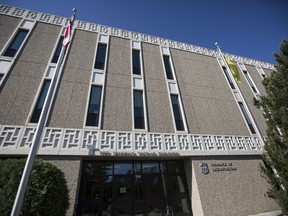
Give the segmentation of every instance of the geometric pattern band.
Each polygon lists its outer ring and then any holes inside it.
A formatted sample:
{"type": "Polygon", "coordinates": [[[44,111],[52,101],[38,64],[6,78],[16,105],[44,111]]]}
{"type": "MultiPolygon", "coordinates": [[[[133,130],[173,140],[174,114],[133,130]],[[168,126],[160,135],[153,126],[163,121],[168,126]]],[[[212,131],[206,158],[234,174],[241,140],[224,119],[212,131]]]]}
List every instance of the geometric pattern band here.
{"type": "MultiPolygon", "coordinates": [[[[69,129],[45,127],[39,145],[38,155],[45,151],[45,155],[51,151],[51,155],[76,155],[129,156],[160,156],[217,155],[250,154],[260,155],[263,150],[263,145],[257,136],[210,135],[167,133],[159,133],[124,131],[93,130],[89,129],[69,129]]],[[[35,135],[36,127],[28,126],[22,126],[0,125],[0,154],[21,153],[30,148],[35,135]]]]}

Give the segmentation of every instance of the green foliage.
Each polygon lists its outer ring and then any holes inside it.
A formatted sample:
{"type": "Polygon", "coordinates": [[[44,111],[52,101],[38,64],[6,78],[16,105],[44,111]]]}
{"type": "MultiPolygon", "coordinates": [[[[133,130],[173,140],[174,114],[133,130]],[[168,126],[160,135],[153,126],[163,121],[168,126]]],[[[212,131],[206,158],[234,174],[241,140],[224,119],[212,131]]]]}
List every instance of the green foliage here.
{"type": "Polygon", "coordinates": [[[267,132],[267,141],[265,145],[265,151],[263,155],[263,159],[266,167],[262,166],[261,169],[264,175],[270,184],[270,192],[272,196],[282,209],[284,214],[288,214],[288,41],[283,39],[283,43],[280,46],[280,53],[274,55],[277,62],[276,69],[271,75],[270,77],[264,79],[263,83],[267,94],[266,96],[262,96],[260,101],[253,101],[258,108],[261,106],[266,114],[268,127],[267,132]],[[271,167],[274,167],[277,171],[278,177],[273,173],[271,167]]]}
{"type": "MultiPolygon", "coordinates": [[[[62,171],[50,163],[40,160],[36,160],[32,172],[29,184],[27,188],[25,197],[20,214],[26,216],[61,216],[65,215],[69,205],[69,200],[66,180],[62,171]]],[[[25,164],[25,159],[8,159],[0,161],[0,215],[10,215],[19,184],[25,164]]]]}

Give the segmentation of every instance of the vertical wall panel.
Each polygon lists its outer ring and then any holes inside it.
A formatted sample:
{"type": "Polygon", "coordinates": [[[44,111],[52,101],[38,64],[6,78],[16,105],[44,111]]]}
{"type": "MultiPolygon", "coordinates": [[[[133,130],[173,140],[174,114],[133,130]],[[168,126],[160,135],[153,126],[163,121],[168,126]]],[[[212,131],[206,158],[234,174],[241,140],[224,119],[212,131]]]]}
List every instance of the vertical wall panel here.
{"type": "Polygon", "coordinates": [[[1,28],[0,35],[0,50],[2,50],[5,45],[20,22],[21,19],[13,17],[2,15],[0,15],[0,24],[1,28]]]}
{"type": "Polygon", "coordinates": [[[219,65],[216,59],[211,57],[173,49],[171,49],[176,74],[183,102],[185,112],[190,133],[215,134],[220,134],[249,135],[249,132],[231,92],[219,65]]]}
{"type": "Polygon", "coordinates": [[[130,41],[128,40],[114,37],[110,37],[110,41],[108,57],[106,84],[104,97],[103,112],[103,129],[108,130],[117,130],[132,131],[132,116],[131,83],[131,74],[130,41]]]}
{"type": "Polygon", "coordinates": [[[15,125],[24,125],[26,122],[43,75],[60,31],[60,27],[48,24],[41,23],[37,23],[32,33],[20,53],[19,57],[16,61],[9,74],[9,77],[2,90],[0,96],[0,121],[2,124],[15,125]]]}
{"type": "Polygon", "coordinates": [[[162,63],[162,56],[159,47],[154,45],[143,43],[143,58],[144,68],[146,87],[147,109],[148,119],[149,131],[154,132],[159,132],[170,133],[174,132],[174,128],[173,123],[171,110],[169,100],[169,96],[166,85],[164,69],[162,63]]]}
{"type": "Polygon", "coordinates": [[[49,125],[51,127],[82,128],[84,123],[86,107],[86,103],[88,99],[88,95],[91,72],[96,45],[97,37],[97,33],[86,32],[78,29],[75,33],[67,58],[67,62],[63,72],[62,78],[56,98],[52,111],[51,120],[50,118],[49,125]]]}
{"type": "Polygon", "coordinates": [[[265,89],[262,83],[263,81],[262,77],[257,70],[256,67],[248,65],[245,65],[245,66],[254,82],[259,91],[260,91],[261,95],[265,95],[266,93],[265,94],[265,89]]]}
{"type": "MultiPolygon", "coordinates": [[[[266,136],[266,132],[265,132],[267,127],[266,122],[261,109],[256,108],[256,107],[253,102],[254,95],[242,72],[238,67],[241,79],[241,83],[238,83],[238,85],[247,104],[250,110],[262,135],[266,136]]],[[[248,72],[251,76],[252,77],[253,70],[250,71],[251,68],[250,67],[246,67],[248,71],[248,72]]],[[[260,74],[259,77],[261,80],[260,74]]],[[[254,83],[256,81],[255,79],[254,83]]]]}

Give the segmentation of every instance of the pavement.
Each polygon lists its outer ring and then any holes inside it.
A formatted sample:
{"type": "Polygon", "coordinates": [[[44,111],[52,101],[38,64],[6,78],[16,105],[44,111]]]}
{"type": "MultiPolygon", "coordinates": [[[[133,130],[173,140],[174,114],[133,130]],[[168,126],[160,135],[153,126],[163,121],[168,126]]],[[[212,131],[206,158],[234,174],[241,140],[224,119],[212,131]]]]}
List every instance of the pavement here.
{"type": "Polygon", "coordinates": [[[273,212],[268,212],[252,215],[247,215],[250,216],[286,216],[282,214],[282,211],[271,211],[273,212]]]}

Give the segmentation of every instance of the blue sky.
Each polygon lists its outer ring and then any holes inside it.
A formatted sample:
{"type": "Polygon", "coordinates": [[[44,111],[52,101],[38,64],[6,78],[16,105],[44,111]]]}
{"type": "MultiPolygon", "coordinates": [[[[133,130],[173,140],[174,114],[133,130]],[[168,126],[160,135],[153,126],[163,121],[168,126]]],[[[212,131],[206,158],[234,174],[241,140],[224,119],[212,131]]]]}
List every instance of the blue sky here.
{"type": "Polygon", "coordinates": [[[77,19],[152,35],[200,46],[212,49],[216,49],[214,44],[217,40],[222,47],[222,51],[250,58],[272,63],[275,63],[273,52],[279,52],[279,45],[284,38],[288,39],[288,0],[173,0],[93,0],[0,0],[0,3],[23,8],[52,14],[66,17],[70,17],[73,7],[78,8],[77,19]]]}

